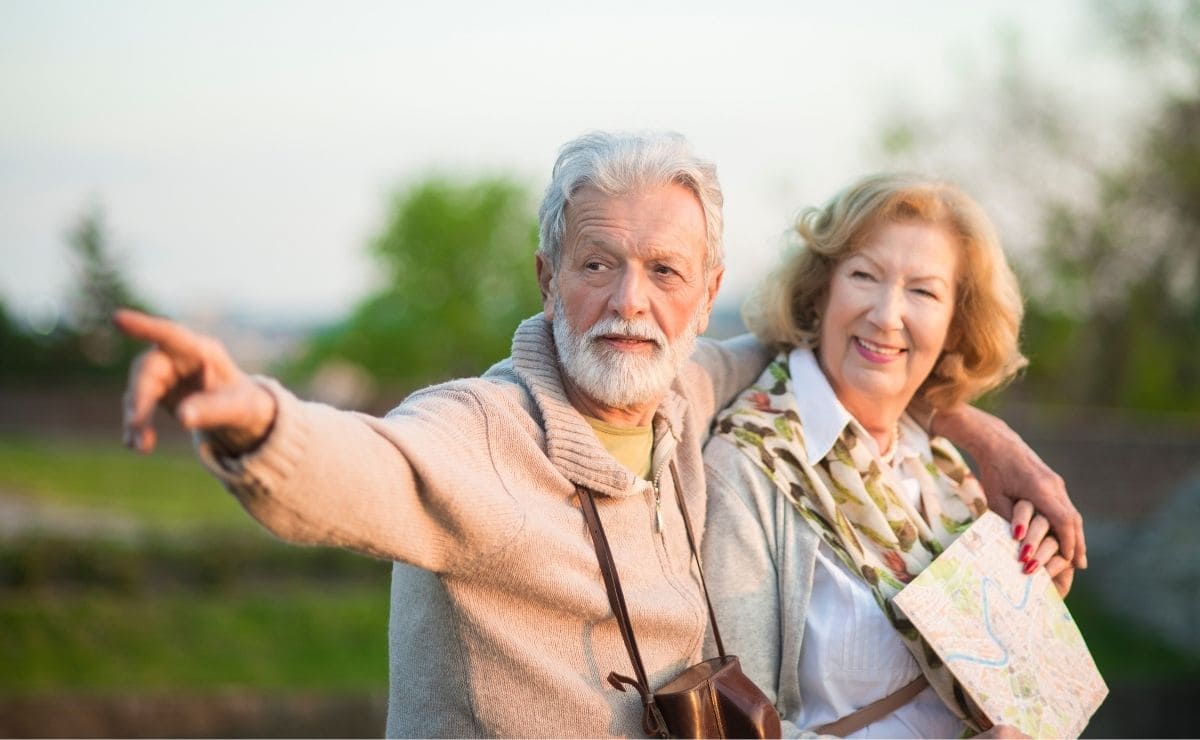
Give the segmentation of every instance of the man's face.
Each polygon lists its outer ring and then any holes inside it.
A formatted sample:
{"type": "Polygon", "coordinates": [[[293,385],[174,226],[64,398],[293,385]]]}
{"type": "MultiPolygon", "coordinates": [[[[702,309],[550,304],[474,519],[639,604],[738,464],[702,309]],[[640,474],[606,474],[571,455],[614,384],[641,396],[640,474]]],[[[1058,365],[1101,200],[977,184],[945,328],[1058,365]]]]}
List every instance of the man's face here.
{"type": "Polygon", "coordinates": [[[620,197],[607,196],[588,186],[577,191],[568,207],[561,263],[556,273],[539,260],[538,270],[547,318],[552,320],[560,357],[568,379],[593,401],[618,410],[657,406],[684,360],[690,355],[695,337],[703,331],[724,270],[706,270],[706,232],[703,211],[695,195],[683,185],[671,184],[620,197]]]}

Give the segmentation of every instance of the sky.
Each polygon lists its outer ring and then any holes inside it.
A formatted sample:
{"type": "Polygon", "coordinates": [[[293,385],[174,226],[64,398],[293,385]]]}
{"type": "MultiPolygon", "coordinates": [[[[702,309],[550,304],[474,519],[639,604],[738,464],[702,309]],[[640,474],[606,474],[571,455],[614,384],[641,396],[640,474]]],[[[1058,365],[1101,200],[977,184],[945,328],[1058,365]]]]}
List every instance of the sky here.
{"type": "Polygon", "coordinates": [[[1033,66],[1083,80],[1089,44],[1083,0],[1048,3],[990,0],[971,2],[585,2],[309,2],[0,0],[0,295],[18,316],[43,323],[68,301],[72,267],[63,237],[87,209],[101,208],[116,250],[138,294],[169,315],[238,314],[266,320],[309,321],[339,317],[377,283],[365,246],[381,227],[392,193],[426,173],[510,174],[540,194],[561,143],[592,129],[669,129],[679,131],[718,166],[726,197],[727,276],[720,303],[732,306],[773,262],[789,221],[802,206],[825,201],[840,186],[880,165],[879,133],[895,109],[932,113],[947,109],[968,79],[996,65],[1002,33],[1017,32],[1033,66]]]}

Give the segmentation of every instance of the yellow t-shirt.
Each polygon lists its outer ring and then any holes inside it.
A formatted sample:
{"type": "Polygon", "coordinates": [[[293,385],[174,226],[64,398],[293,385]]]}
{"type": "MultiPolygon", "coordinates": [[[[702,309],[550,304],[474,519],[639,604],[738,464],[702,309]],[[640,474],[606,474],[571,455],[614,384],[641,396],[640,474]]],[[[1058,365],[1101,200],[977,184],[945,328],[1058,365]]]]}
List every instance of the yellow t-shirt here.
{"type": "Polygon", "coordinates": [[[649,481],[652,467],[653,430],[651,425],[631,428],[616,427],[594,418],[584,416],[604,448],[619,462],[631,472],[649,481]]]}

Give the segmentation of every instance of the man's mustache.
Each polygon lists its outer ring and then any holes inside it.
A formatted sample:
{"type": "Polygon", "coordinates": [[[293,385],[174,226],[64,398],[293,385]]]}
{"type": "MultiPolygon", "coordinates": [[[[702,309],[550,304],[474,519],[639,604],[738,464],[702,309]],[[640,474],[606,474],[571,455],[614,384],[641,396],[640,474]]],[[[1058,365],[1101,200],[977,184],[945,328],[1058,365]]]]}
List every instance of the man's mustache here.
{"type": "Polygon", "coordinates": [[[615,337],[625,339],[653,342],[659,348],[666,346],[666,337],[659,328],[645,321],[633,321],[616,318],[601,320],[587,331],[586,340],[593,341],[603,338],[615,337]]]}

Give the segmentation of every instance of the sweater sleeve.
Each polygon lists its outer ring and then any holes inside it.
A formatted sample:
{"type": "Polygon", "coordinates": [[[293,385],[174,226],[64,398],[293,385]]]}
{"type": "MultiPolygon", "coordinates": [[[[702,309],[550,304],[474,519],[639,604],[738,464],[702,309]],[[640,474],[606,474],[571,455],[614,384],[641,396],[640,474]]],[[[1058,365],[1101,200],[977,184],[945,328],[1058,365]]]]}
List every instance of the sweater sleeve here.
{"type": "Polygon", "coordinates": [[[730,339],[719,341],[704,339],[698,342],[691,359],[703,369],[711,381],[715,406],[714,413],[725,407],[744,389],[759,378],[772,356],[768,348],[751,335],[744,334],[730,339]]]}
{"type": "MultiPolygon", "coordinates": [[[[793,527],[806,527],[768,478],[727,437],[715,436],[704,449],[708,499],[708,515],[702,550],[714,609],[727,653],[738,655],[745,672],[775,704],[780,713],[784,738],[812,736],[795,724],[800,708],[798,673],[800,647],[811,586],[815,537],[793,527]]],[[[709,635],[708,652],[715,654],[715,643],[709,635]]]]}
{"type": "Polygon", "coordinates": [[[277,416],[267,439],[255,452],[236,458],[222,457],[201,437],[197,452],[206,466],[231,491],[250,514],[277,537],[296,543],[338,546],[440,572],[463,572],[481,558],[503,546],[521,525],[521,514],[494,465],[487,417],[478,398],[468,390],[440,386],[413,395],[384,419],[299,400],[275,381],[262,380],[277,402],[277,416]]]}

